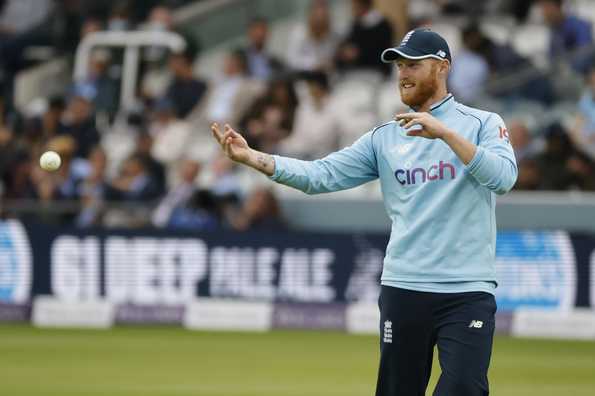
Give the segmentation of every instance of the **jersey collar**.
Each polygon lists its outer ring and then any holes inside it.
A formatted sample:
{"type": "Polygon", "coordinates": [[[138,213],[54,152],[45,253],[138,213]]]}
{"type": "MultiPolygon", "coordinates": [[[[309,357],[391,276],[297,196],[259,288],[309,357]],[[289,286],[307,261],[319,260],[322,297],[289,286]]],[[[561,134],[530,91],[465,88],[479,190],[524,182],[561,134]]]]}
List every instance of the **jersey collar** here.
{"type": "Polygon", "coordinates": [[[435,116],[446,113],[448,110],[454,106],[454,98],[452,94],[449,94],[441,100],[434,104],[430,107],[430,113],[435,116]]]}

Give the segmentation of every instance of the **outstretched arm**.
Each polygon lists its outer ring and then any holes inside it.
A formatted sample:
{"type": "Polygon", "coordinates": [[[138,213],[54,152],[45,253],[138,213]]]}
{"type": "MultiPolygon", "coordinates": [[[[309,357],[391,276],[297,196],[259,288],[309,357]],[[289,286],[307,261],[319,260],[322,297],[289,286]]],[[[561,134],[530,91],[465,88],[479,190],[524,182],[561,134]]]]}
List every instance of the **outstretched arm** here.
{"type": "Polygon", "coordinates": [[[333,153],[322,159],[314,161],[305,161],[262,153],[250,148],[244,138],[227,125],[222,133],[217,125],[213,123],[212,130],[213,134],[220,144],[228,157],[237,162],[244,164],[260,171],[275,181],[297,189],[309,194],[313,194],[343,190],[357,186],[377,178],[378,174],[376,157],[371,138],[372,132],[367,133],[351,146],[340,151],[333,153]]]}

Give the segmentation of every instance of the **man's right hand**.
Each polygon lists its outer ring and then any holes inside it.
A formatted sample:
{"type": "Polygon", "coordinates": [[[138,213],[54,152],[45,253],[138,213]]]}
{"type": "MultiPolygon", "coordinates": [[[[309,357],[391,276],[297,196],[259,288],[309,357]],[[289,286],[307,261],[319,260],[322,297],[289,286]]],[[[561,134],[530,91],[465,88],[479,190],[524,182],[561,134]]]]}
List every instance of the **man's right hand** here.
{"type": "Polygon", "coordinates": [[[271,155],[259,152],[250,148],[243,136],[234,130],[226,123],[222,132],[217,123],[212,123],[211,128],[212,134],[221,146],[225,154],[232,160],[252,167],[269,176],[274,175],[275,165],[273,157],[271,155]]]}
{"type": "Polygon", "coordinates": [[[226,123],[222,132],[216,122],[211,125],[211,130],[215,138],[221,146],[225,154],[232,160],[240,163],[247,164],[249,160],[251,150],[243,136],[234,130],[226,123]]]}

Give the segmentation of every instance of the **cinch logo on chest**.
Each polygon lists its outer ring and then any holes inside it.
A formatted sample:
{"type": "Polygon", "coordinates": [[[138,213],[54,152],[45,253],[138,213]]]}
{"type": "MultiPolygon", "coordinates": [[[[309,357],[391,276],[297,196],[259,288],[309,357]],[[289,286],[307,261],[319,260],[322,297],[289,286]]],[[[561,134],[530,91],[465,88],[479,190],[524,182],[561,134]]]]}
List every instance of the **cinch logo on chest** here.
{"type": "Polygon", "coordinates": [[[394,174],[398,182],[402,185],[408,185],[446,179],[450,176],[450,180],[455,179],[456,175],[455,167],[451,164],[443,161],[440,161],[438,165],[432,165],[426,169],[421,168],[405,169],[397,169],[394,174]]]}

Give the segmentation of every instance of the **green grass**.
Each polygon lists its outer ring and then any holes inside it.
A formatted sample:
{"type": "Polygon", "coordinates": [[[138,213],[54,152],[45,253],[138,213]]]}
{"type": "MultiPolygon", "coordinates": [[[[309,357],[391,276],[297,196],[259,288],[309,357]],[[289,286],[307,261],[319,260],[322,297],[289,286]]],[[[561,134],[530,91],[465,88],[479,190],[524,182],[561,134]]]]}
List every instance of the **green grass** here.
{"type": "MultiPolygon", "coordinates": [[[[186,395],[201,396],[315,396],[330,395],[353,396],[372,395],[375,381],[378,347],[377,338],[326,332],[290,332],[280,331],[264,334],[217,333],[193,332],[175,328],[118,328],[109,331],[36,329],[26,326],[0,325],[0,396],[55,396],[88,395],[131,396],[141,395],[154,396],[186,395]]],[[[550,396],[565,394],[576,396],[595,396],[595,342],[524,340],[500,337],[496,339],[490,375],[493,396],[550,396]]],[[[439,370],[434,370],[433,384],[439,370]]]]}

